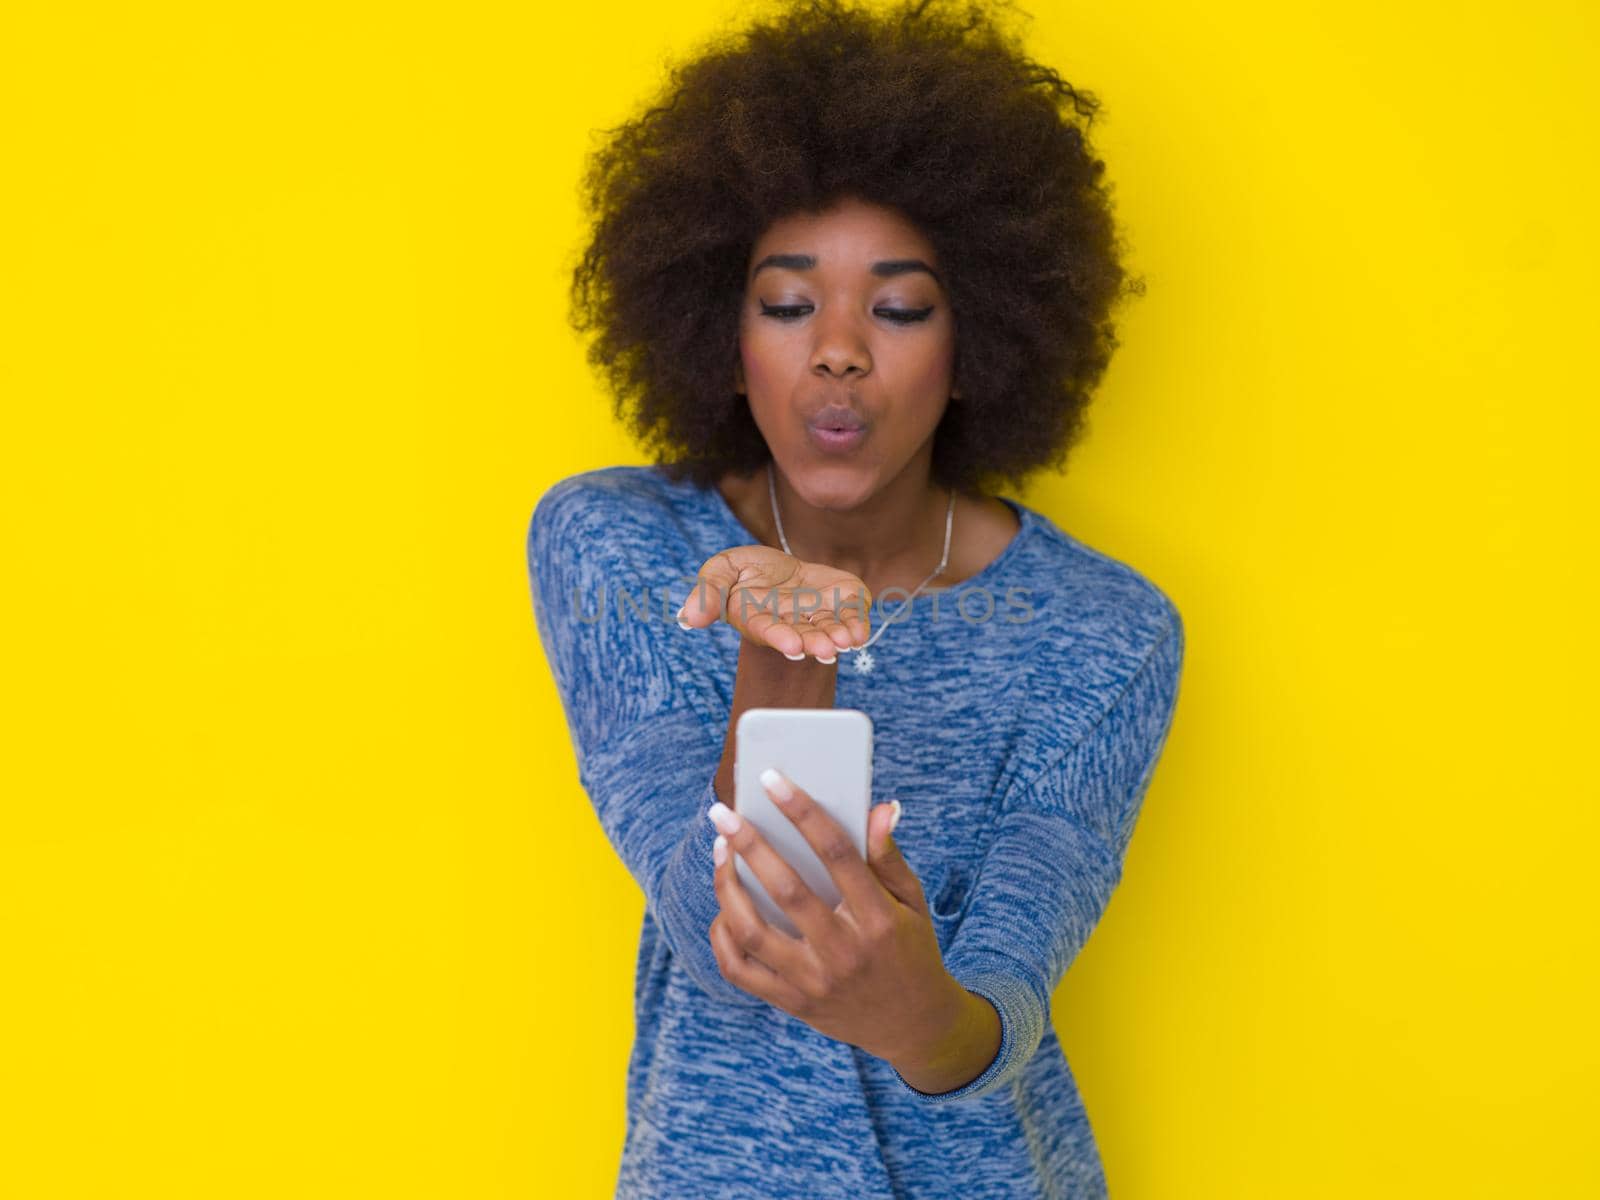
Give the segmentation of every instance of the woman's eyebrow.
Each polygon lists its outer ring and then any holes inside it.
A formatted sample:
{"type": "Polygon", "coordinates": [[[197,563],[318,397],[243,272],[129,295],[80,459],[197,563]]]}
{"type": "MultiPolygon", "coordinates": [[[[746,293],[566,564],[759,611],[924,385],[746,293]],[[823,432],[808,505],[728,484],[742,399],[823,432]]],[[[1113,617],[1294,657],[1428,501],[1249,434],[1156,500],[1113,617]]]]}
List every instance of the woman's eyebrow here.
{"type": "MultiPolygon", "coordinates": [[[[916,271],[925,272],[942,285],[942,281],[936,271],[921,259],[897,259],[875,262],[870,269],[872,274],[883,278],[916,271]]],[[[802,271],[816,268],[817,256],[806,254],[771,254],[762,259],[750,273],[751,281],[763,268],[774,267],[802,271]]]]}

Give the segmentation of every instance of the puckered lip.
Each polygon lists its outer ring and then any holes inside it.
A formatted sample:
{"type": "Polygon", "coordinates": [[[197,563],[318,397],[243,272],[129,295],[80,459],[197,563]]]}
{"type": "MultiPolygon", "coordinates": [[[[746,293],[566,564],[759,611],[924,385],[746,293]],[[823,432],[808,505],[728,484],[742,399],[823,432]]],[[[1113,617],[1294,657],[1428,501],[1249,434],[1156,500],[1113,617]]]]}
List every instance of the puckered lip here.
{"type": "Polygon", "coordinates": [[[858,413],[844,405],[829,405],[806,419],[808,424],[819,429],[857,430],[865,427],[865,421],[858,413]]]}

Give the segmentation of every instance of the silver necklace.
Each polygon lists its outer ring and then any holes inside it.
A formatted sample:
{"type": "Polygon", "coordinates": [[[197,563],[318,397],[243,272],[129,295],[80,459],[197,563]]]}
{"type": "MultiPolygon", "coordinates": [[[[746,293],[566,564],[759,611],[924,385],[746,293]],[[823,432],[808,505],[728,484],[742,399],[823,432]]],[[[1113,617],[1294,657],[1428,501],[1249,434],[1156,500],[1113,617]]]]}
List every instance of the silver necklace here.
{"type": "MultiPolygon", "coordinates": [[[[943,553],[937,568],[917,586],[903,604],[885,619],[864,645],[857,647],[848,647],[840,652],[854,654],[855,671],[859,675],[869,674],[874,669],[875,660],[869,649],[894,621],[909,609],[924,587],[947,568],[952,533],[955,493],[952,488],[947,510],[943,553]]],[[[771,507],[780,542],[785,553],[794,557],[784,532],[776,500],[774,474],[770,459],[767,468],[771,507]]]]}

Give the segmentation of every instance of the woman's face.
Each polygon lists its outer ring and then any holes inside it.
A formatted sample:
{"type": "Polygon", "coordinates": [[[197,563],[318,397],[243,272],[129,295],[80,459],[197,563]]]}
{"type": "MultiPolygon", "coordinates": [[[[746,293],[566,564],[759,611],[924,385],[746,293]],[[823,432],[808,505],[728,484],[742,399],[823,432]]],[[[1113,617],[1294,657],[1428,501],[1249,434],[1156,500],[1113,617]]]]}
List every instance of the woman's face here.
{"type": "Polygon", "coordinates": [[[808,503],[831,510],[856,507],[916,461],[924,479],[931,461],[932,437],[951,395],[956,330],[931,243],[908,221],[895,211],[852,198],[820,213],[793,214],[776,222],[755,242],[749,261],[740,325],[740,365],[736,381],[780,470],[808,503]]]}

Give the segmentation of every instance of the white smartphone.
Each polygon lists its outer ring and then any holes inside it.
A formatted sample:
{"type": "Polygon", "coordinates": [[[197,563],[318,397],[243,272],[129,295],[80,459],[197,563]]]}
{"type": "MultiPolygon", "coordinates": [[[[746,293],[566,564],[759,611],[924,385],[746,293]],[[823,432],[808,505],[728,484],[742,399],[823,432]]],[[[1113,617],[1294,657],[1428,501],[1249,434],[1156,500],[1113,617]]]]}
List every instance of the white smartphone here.
{"type": "MultiPolygon", "coordinates": [[[[735,767],[735,808],[800,875],[815,894],[831,907],[842,898],[828,873],[803,836],[771,798],[758,778],[767,768],[775,768],[802,788],[841,825],[864,857],[872,790],[873,727],[870,717],[860,709],[752,708],[742,714],[736,726],[735,767]]],[[[758,911],[772,925],[798,936],[798,930],[771,898],[740,855],[734,855],[739,881],[751,894],[758,911]]]]}

